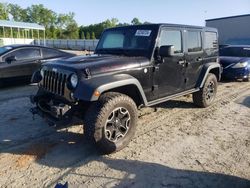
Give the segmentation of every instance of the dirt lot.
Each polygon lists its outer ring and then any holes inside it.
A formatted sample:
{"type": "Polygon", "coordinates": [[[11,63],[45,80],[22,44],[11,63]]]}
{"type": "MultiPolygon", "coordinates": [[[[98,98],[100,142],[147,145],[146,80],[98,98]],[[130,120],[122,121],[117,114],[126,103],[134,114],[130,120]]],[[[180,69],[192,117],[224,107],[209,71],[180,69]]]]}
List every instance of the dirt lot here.
{"type": "Polygon", "coordinates": [[[68,129],[57,130],[47,126],[43,120],[36,116],[34,121],[28,110],[31,106],[28,96],[36,91],[36,87],[32,86],[18,87],[0,90],[0,187],[54,187],[57,182],[63,183],[68,182],[70,187],[179,187],[250,187],[250,83],[240,82],[220,84],[216,103],[211,107],[204,109],[196,108],[193,104],[190,96],[183,97],[160,105],[155,108],[146,108],[140,111],[140,117],[136,135],[128,147],[117,153],[106,156],[100,156],[93,146],[89,145],[82,139],[83,131],[81,126],[75,126],[68,129]]]}

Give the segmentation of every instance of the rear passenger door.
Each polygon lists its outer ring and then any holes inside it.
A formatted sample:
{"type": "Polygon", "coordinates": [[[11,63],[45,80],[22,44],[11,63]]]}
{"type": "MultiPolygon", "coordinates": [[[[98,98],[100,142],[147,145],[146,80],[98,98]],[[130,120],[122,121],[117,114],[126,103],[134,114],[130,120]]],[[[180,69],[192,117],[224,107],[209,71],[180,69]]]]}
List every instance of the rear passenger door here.
{"type": "Polygon", "coordinates": [[[201,72],[202,66],[204,62],[204,53],[202,43],[202,30],[188,29],[187,28],[184,32],[185,38],[185,55],[186,65],[185,82],[185,86],[186,90],[191,89],[195,87],[201,72]]]}

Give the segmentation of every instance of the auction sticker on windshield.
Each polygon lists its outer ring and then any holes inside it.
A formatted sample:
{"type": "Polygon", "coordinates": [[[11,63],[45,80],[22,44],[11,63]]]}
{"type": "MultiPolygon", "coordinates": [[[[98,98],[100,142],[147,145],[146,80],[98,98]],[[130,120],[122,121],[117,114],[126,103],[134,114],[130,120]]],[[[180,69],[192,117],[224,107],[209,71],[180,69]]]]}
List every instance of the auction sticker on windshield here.
{"type": "Polygon", "coordinates": [[[150,36],[150,35],[152,31],[150,30],[137,30],[135,34],[135,36],[143,36],[147,37],[150,36]]]}

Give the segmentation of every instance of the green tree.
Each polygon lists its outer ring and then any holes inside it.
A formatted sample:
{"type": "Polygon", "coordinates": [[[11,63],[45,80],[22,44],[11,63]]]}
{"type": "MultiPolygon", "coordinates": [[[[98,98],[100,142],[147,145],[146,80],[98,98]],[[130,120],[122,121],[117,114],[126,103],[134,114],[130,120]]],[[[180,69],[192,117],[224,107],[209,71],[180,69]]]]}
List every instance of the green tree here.
{"type": "Polygon", "coordinates": [[[0,3],[0,19],[5,20],[9,20],[9,15],[8,4],[6,3],[0,3]]]}
{"type": "MultiPolygon", "coordinates": [[[[92,24],[88,26],[81,26],[79,29],[80,33],[83,32],[86,34],[86,40],[87,38],[87,32],[91,33],[94,32],[95,34],[95,38],[100,38],[101,34],[102,33],[104,29],[112,27],[116,27],[118,23],[118,19],[114,18],[110,19],[108,19],[100,23],[96,24],[92,24]]],[[[90,37],[91,39],[91,36],[90,37]]]]}
{"type": "Polygon", "coordinates": [[[119,23],[115,26],[119,27],[131,25],[128,23],[119,23]]]}
{"type": "Polygon", "coordinates": [[[86,37],[87,40],[91,39],[90,38],[90,32],[87,32],[86,37]]]}
{"type": "Polygon", "coordinates": [[[15,4],[8,4],[9,15],[10,14],[11,14],[13,18],[14,21],[28,21],[28,19],[27,10],[20,7],[19,5],[15,4]]]}
{"type": "Polygon", "coordinates": [[[57,18],[56,25],[58,25],[58,27],[62,29],[66,29],[66,27],[67,27],[71,24],[76,23],[74,19],[75,14],[72,12],[67,13],[69,14],[59,14],[57,18]]]}
{"type": "MultiPolygon", "coordinates": [[[[0,19],[9,20],[9,16],[10,14],[14,21],[19,21],[35,23],[45,26],[46,32],[46,37],[49,38],[74,38],[79,38],[78,26],[75,20],[74,19],[75,14],[71,12],[67,14],[58,14],[51,10],[45,7],[41,4],[35,5],[30,6],[25,9],[21,8],[20,6],[16,4],[6,3],[0,3],[0,19]]],[[[7,28],[5,31],[6,36],[9,36],[10,31],[7,28]]],[[[15,35],[17,31],[13,31],[15,35]]]]}
{"type": "Polygon", "coordinates": [[[140,22],[138,18],[133,18],[133,20],[131,22],[132,25],[141,25],[143,23],[140,22]]]}
{"type": "Polygon", "coordinates": [[[79,37],[78,29],[79,30],[77,23],[74,19],[74,14],[75,13],[71,12],[68,14],[59,14],[57,19],[56,24],[58,27],[60,32],[58,37],[61,38],[76,38],[78,39],[79,37]]]}
{"type": "Polygon", "coordinates": [[[27,22],[36,23],[45,26],[46,32],[46,38],[53,38],[51,37],[55,36],[55,27],[57,18],[57,14],[53,11],[44,7],[44,5],[40,4],[38,5],[33,5],[29,7],[26,9],[27,13],[27,22]]]}
{"type": "Polygon", "coordinates": [[[38,5],[32,5],[32,6],[27,8],[28,20],[29,22],[36,23],[43,25],[47,28],[48,28],[56,23],[57,17],[56,13],[53,11],[44,7],[44,5],[40,4],[38,5]]]}
{"type": "Polygon", "coordinates": [[[85,35],[84,31],[81,31],[79,27],[79,33],[80,39],[85,39],[85,35]]]}
{"type": "MultiPolygon", "coordinates": [[[[45,7],[41,4],[36,5],[32,5],[24,9],[17,4],[5,3],[0,3],[0,19],[9,20],[9,15],[16,21],[30,22],[39,24],[45,26],[46,32],[46,37],[49,38],[75,39],[81,38],[82,39],[91,39],[100,38],[102,32],[106,29],[111,27],[124,26],[131,25],[128,23],[119,23],[119,19],[115,18],[108,19],[102,22],[97,24],[93,24],[86,26],[80,26],[79,28],[74,18],[75,14],[72,12],[65,14],[59,14],[45,7]]],[[[134,17],[130,24],[137,25],[142,24],[140,20],[134,17]]],[[[6,29],[5,32],[6,36],[10,36],[10,29],[6,29]]],[[[16,37],[16,31],[13,31],[13,32],[16,37]]],[[[145,24],[149,22],[142,23],[145,24]]],[[[34,31],[35,35],[37,33],[34,31]]]]}
{"type": "Polygon", "coordinates": [[[69,24],[66,28],[64,32],[64,34],[65,38],[70,39],[79,39],[78,25],[75,23],[71,23],[73,24],[69,24]]]}
{"type": "Polygon", "coordinates": [[[96,33],[92,31],[91,35],[91,39],[96,39],[95,34],[96,33]]]}

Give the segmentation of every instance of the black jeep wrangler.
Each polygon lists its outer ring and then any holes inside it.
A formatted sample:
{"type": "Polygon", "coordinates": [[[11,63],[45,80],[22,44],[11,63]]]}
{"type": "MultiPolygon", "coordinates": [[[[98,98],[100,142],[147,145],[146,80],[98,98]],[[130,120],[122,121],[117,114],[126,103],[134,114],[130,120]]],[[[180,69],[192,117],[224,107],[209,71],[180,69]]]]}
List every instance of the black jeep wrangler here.
{"type": "Polygon", "coordinates": [[[193,93],[193,102],[200,107],[206,107],[212,104],[215,98],[217,90],[217,82],[220,78],[221,74],[221,69],[218,59],[218,47],[217,30],[213,28],[181,25],[165,24],[152,24],[146,25],[120,27],[108,29],[104,31],[93,55],[73,57],[66,60],[61,60],[47,63],[43,65],[40,71],[33,74],[32,83],[38,83],[39,89],[36,95],[31,97],[31,101],[37,106],[31,109],[32,114],[38,114],[48,120],[49,124],[57,126],[64,125],[69,125],[76,119],[81,119],[84,126],[84,135],[88,138],[94,140],[99,148],[105,153],[109,153],[120,150],[126,146],[132,138],[135,132],[137,123],[137,109],[143,106],[152,106],[180,96],[193,93]]]}

